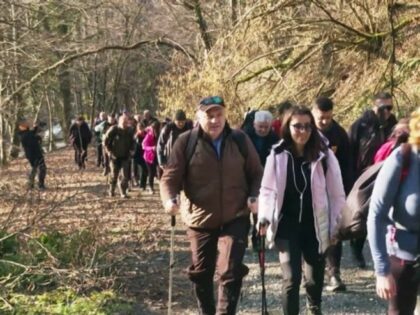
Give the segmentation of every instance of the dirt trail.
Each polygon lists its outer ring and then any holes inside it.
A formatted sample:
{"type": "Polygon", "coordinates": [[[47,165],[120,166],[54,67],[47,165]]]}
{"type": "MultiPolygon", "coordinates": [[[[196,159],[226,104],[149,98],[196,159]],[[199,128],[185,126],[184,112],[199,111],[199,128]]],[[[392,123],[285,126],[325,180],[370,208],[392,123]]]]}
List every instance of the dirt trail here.
{"type": "MultiPolygon", "coordinates": [[[[0,227],[7,223],[8,229],[15,230],[34,223],[32,219],[44,215],[45,217],[33,225],[35,230],[48,230],[55,229],[66,233],[82,229],[91,229],[111,248],[114,255],[118,258],[114,267],[113,286],[117,286],[121,296],[136,300],[132,314],[166,314],[170,234],[170,221],[168,216],[163,213],[158,193],[151,195],[134,188],[129,193],[130,199],[126,200],[106,195],[106,179],[101,174],[101,170],[94,165],[95,158],[91,148],[86,170],[79,171],[73,163],[71,149],[61,149],[46,156],[48,169],[47,182],[48,191],[42,192],[35,190],[29,191],[25,189],[27,166],[26,160],[20,159],[11,163],[9,167],[0,171],[0,198],[3,199],[0,206],[0,227]]],[[[349,248],[345,243],[342,273],[348,288],[347,293],[333,294],[324,291],[323,306],[324,314],[385,314],[385,304],[377,299],[374,290],[374,281],[371,260],[367,270],[361,271],[354,268],[349,257],[349,248]]],[[[190,284],[184,272],[189,263],[188,244],[185,237],[185,227],[178,218],[176,229],[175,244],[175,266],[173,308],[175,314],[197,314],[190,284]]],[[[245,261],[251,270],[244,282],[242,297],[238,309],[239,314],[260,314],[260,300],[261,288],[257,256],[251,250],[247,250],[245,261]]],[[[266,276],[268,305],[270,311],[280,311],[281,275],[276,253],[269,251],[267,255],[267,269],[266,276]]],[[[301,294],[302,311],[305,301],[302,289],[301,294]]],[[[370,256],[366,249],[366,257],[370,256]]]]}

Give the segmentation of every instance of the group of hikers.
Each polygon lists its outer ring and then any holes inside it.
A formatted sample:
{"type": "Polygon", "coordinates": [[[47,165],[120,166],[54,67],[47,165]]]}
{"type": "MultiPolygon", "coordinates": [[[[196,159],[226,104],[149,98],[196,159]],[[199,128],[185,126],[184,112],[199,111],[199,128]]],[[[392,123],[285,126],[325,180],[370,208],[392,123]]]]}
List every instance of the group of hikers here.
{"type": "MultiPolygon", "coordinates": [[[[393,101],[391,93],[381,92],[372,97],[371,108],[352,124],[348,134],[333,117],[334,105],[330,98],[318,97],[309,108],[286,101],[278,105],[274,114],[268,110],[253,111],[248,114],[241,129],[231,128],[226,119],[227,106],[221,96],[210,96],[202,99],[197,106],[195,123],[181,110],[176,111],[173,121],[166,121],[164,125],[147,110],[141,115],[133,115],[125,111],[118,117],[101,112],[95,124],[97,163],[109,177],[109,195],[114,196],[117,183],[121,197],[128,198],[129,183],[144,190],[149,183],[149,193],[154,193],[154,177],[159,178],[160,192],[165,212],[174,217],[179,211],[187,228],[192,263],[186,272],[192,283],[200,314],[235,314],[243,279],[249,271],[243,260],[250,230],[252,246],[255,251],[264,251],[265,239],[269,247],[278,251],[282,275],[282,306],[284,314],[299,314],[299,289],[303,278],[306,291],[307,314],[320,314],[325,270],[327,274],[326,290],[336,292],[345,291],[346,287],[340,276],[340,264],[342,253],[342,241],[336,236],[346,203],[346,198],[358,178],[374,163],[383,163],[377,176],[371,197],[367,224],[368,236],[375,268],[377,294],[389,301],[388,314],[413,314],[420,280],[420,168],[420,109],[413,112],[410,117],[397,121],[393,113],[393,101]],[[216,302],[213,284],[215,274],[218,285],[216,302]]],[[[42,155],[29,144],[36,135],[26,121],[19,126],[26,155],[32,166],[29,181],[31,188],[38,168],[40,188],[44,187],[45,163],[42,155]]],[[[70,129],[70,140],[75,150],[75,162],[80,169],[84,169],[87,155],[87,146],[93,137],[83,117],[78,117],[70,129]]],[[[367,268],[363,248],[366,240],[366,236],[350,240],[351,251],[358,268],[367,268]]]]}

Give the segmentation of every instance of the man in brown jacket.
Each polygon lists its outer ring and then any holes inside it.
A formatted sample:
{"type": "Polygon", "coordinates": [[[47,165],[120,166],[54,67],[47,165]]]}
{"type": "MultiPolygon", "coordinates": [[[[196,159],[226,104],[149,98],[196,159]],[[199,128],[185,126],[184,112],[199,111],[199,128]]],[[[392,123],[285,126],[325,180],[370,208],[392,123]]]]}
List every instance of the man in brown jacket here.
{"type": "Polygon", "coordinates": [[[192,263],[188,270],[189,278],[193,283],[200,314],[235,314],[243,278],[248,272],[248,268],[242,263],[246,247],[249,224],[249,208],[253,213],[257,212],[257,200],[262,174],[262,169],[257,152],[249,139],[242,131],[232,130],[226,122],[224,101],[220,96],[206,97],[199,104],[197,113],[199,126],[190,131],[180,135],[174,146],[160,183],[161,195],[166,212],[174,216],[178,211],[177,195],[183,190],[181,197],[181,212],[184,220],[188,227],[187,235],[191,245],[192,263]],[[217,310],[213,292],[213,277],[216,269],[219,284],[217,310]],[[187,153],[192,146],[192,154],[187,153]]]}

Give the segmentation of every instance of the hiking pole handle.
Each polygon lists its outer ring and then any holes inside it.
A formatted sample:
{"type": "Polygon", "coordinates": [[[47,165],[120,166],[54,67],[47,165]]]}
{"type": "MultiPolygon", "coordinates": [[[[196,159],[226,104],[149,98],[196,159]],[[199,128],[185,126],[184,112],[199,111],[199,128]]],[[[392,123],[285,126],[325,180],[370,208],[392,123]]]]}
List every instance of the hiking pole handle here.
{"type": "Polygon", "coordinates": [[[173,215],[171,217],[171,227],[174,227],[176,224],[176,217],[177,216],[173,215]]]}

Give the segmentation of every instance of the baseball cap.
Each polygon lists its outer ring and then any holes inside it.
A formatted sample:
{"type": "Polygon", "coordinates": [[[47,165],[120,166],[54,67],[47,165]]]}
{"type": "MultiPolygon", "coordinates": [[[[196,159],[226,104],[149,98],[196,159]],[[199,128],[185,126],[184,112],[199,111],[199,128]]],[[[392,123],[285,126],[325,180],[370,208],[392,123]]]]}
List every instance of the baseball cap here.
{"type": "Polygon", "coordinates": [[[186,120],[186,115],[184,111],[182,110],[177,110],[175,114],[175,120],[179,121],[183,121],[186,120]]]}
{"type": "Polygon", "coordinates": [[[207,111],[212,108],[218,107],[222,107],[224,108],[225,106],[223,98],[219,96],[208,96],[210,97],[206,97],[201,100],[198,106],[198,110],[205,111],[207,111]]]}

